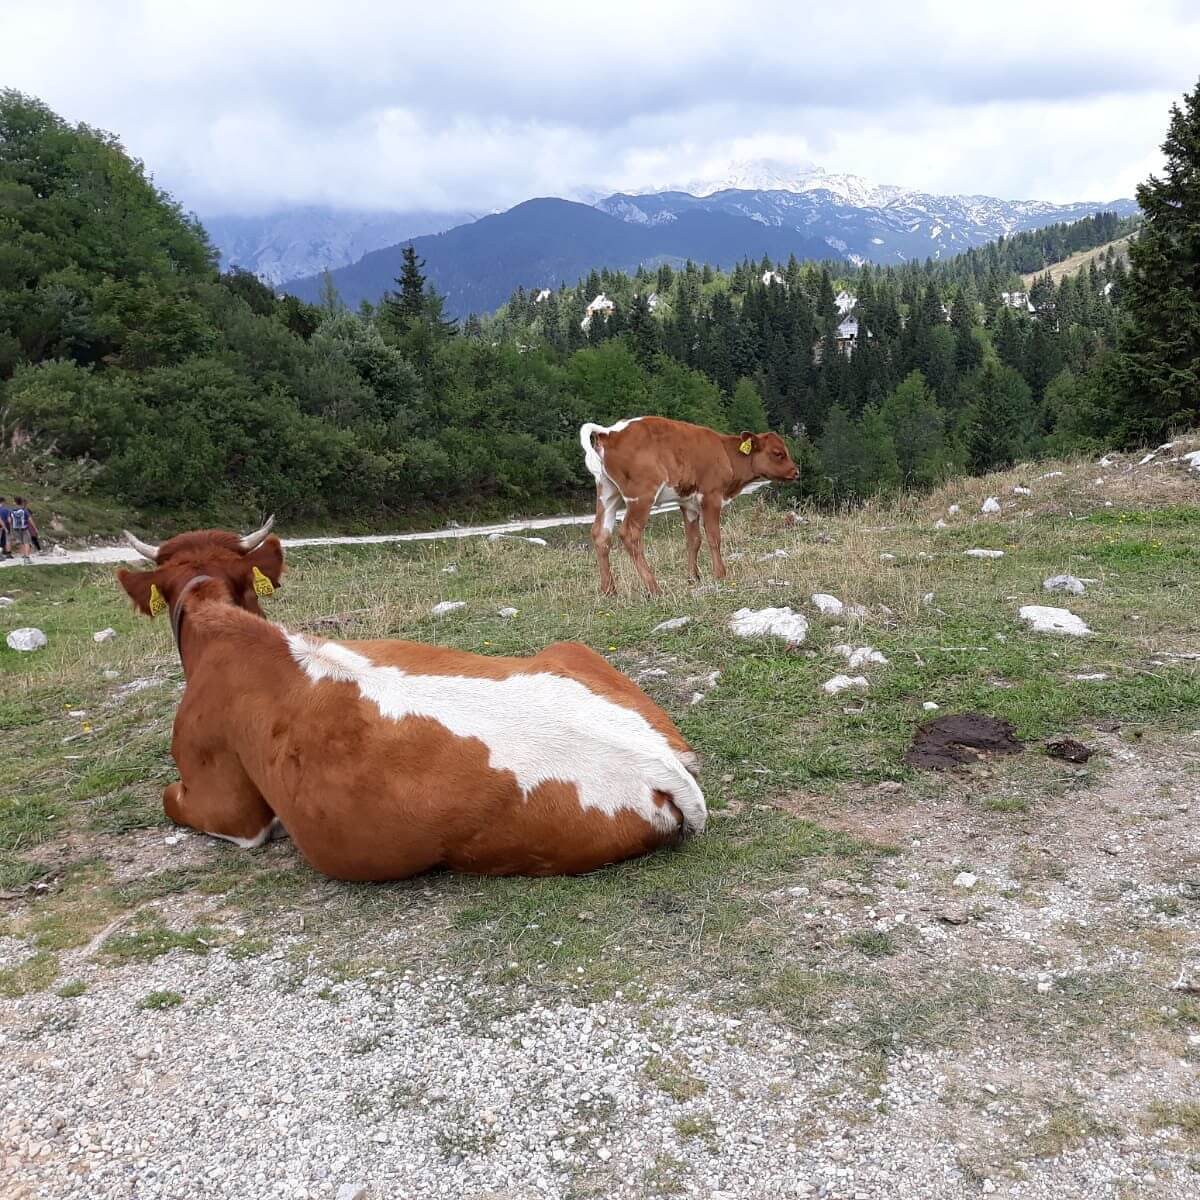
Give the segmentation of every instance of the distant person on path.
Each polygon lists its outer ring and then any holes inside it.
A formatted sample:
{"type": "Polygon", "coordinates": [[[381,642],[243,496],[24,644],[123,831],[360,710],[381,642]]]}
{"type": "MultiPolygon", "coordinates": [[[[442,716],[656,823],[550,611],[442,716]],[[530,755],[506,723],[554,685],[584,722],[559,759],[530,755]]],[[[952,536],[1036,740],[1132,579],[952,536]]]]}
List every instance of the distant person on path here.
{"type": "Polygon", "coordinates": [[[9,543],[11,520],[11,511],[4,497],[0,497],[0,557],[7,558],[13,558],[9,543]]]}
{"type": "Polygon", "coordinates": [[[37,534],[37,528],[30,510],[26,507],[24,498],[19,496],[15,498],[15,506],[11,511],[10,520],[10,540],[14,553],[28,564],[31,553],[33,539],[37,534]]]}

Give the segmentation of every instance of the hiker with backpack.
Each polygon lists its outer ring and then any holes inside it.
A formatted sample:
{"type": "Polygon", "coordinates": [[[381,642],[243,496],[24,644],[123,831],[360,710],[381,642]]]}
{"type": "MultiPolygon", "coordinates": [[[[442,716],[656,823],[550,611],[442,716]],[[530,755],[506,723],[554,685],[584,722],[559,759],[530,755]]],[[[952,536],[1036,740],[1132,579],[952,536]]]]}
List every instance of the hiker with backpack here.
{"type": "Polygon", "coordinates": [[[5,497],[0,497],[0,558],[13,558],[9,543],[11,519],[11,511],[5,497]]]}
{"type": "Polygon", "coordinates": [[[15,506],[11,511],[9,519],[9,541],[13,552],[28,564],[32,549],[32,545],[38,533],[31,511],[26,507],[24,498],[19,496],[15,498],[15,506]]]}

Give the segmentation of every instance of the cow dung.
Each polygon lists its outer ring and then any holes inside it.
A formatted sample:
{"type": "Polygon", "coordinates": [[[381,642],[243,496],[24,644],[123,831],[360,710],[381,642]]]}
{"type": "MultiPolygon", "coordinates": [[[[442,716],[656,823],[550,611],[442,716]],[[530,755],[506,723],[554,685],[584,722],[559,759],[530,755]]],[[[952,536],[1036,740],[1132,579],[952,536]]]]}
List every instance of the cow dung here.
{"type": "Polygon", "coordinates": [[[1094,753],[1093,749],[1074,739],[1067,737],[1061,737],[1047,742],[1046,751],[1049,756],[1071,763],[1086,763],[1094,753]]]}
{"type": "Polygon", "coordinates": [[[924,769],[944,770],[978,761],[979,753],[1016,754],[1024,749],[1011,723],[978,713],[963,713],[942,716],[919,726],[904,760],[908,765],[924,769]]]}

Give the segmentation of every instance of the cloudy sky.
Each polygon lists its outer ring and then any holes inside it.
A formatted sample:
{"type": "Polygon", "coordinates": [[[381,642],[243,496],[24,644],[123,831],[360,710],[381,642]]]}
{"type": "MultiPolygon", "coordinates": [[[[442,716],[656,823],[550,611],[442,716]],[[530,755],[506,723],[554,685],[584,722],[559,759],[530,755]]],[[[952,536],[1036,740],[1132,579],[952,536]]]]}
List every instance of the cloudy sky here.
{"type": "Polygon", "coordinates": [[[980,5],[923,0],[837,4],[626,0],[492,0],[320,0],[0,0],[0,83],[38,95],[63,115],[113,131],[186,206],[209,216],[313,203],[359,207],[490,210],[534,196],[657,185],[721,175],[730,160],[771,156],[921,189],[1061,201],[1120,197],[1157,166],[1169,105],[1200,76],[1200,5],[1193,0],[1030,0],[980,5]]]}

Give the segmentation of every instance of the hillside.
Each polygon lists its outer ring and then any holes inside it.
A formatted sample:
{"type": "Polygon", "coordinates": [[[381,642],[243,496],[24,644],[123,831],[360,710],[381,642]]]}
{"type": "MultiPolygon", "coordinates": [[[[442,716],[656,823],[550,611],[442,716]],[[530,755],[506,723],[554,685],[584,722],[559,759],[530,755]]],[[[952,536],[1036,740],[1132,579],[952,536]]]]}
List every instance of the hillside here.
{"type": "MultiPolygon", "coordinates": [[[[722,190],[700,197],[680,192],[608,196],[592,206],[551,198],[532,200],[441,234],[412,240],[434,286],[445,295],[449,313],[459,316],[493,310],[518,286],[536,290],[572,284],[593,269],[634,270],[639,266],[681,265],[687,260],[728,267],[744,259],[838,260],[848,264],[895,264],[947,257],[1006,236],[1107,211],[1126,217],[1138,211],[1132,201],[1054,205],[1036,202],[1008,202],[980,196],[940,197],[915,192],[846,190],[768,191],[722,190]]],[[[399,269],[400,247],[393,244],[333,273],[333,280],[346,304],[374,303],[391,288],[399,269]]],[[[322,278],[314,274],[286,282],[284,290],[308,302],[318,300],[322,278]]]]}
{"type": "Polygon", "coordinates": [[[1196,481],[1175,458],[1200,442],[1190,438],[1164,453],[1039,463],[848,514],[801,509],[796,524],[751,498],[727,511],[728,585],[686,587],[678,519],[652,520],[647,550],[667,590],[653,602],[630,590],[629,562],[619,561],[620,597],[599,598],[586,530],[547,531],[547,547],[499,541],[297,551],[268,615],[319,637],[410,637],[487,654],[526,654],[557,638],[583,640],[627,672],[669,710],[701,755],[710,829],[677,850],[573,879],[480,879],[436,873],[395,885],[346,885],[315,876],[286,839],[250,852],[166,825],[160,802],[182,676],[167,627],[134,616],[107,567],[6,571],[5,627],[41,626],[50,646],[33,656],[0,649],[0,719],[13,746],[0,813],[0,1020],[11,1042],[0,1060],[0,1088],[24,1100],[7,1118],[0,1191],[25,1196],[119,1194],[140,1162],[230,1196],[258,1177],[317,1198],[368,1185],[371,1196],[570,1195],[635,1200],[663,1194],[738,1195],[749,1178],[768,1196],[962,1197],[1186,1197],[1195,1179],[1196,886],[1200,695],[1196,481]],[[1025,751],[934,773],[904,764],[913,731],[929,719],[967,711],[1010,721],[1025,751]],[[803,645],[733,637],[730,613],[779,605],[808,615],[803,645]],[[1016,615],[1027,603],[1067,606],[1094,630],[1084,639],[1035,634],[1016,615]],[[846,670],[845,645],[876,647],[866,690],[827,696],[821,684],[846,670]],[[866,607],[861,620],[819,615],[809,597],[819,591],[866,607]],[[1049,595],[1041,581],[1065,571],[1088,580],[1083,596],[1049,595]],[[1049,756],[1047,745],[1066,735],[1093,753],[1085,764],[1049,756]],[[167,1153],[151,1147],[170,1128],[188,1131],[167,1153]],[[429,608],[447,598],[467,606],[438,621],[429,608]],[[975,546],[1004,551],[1000,559],[967,557],[975,546]],[[76,1104],[80,1079],[90,1081],[86,1114],[76,1104]],[[986,496],[1001,498],[999,515],[980,514],[986,496]]]}
{"type": "Polygon", "coordinates": [[[1025,287],[1030,287],[1041,276],[1048,274],[1055,283],[1060,282],[1064,278],[1086,270],[1092,263],[1101,264],[1112,253],[1114,260],[1123,264],[1128,264],[1128,244],[1135,235],[1131,234],[1090,249],[1080,251],[1039,271],[1029,272],[1022,276],[1025,287]]]}

